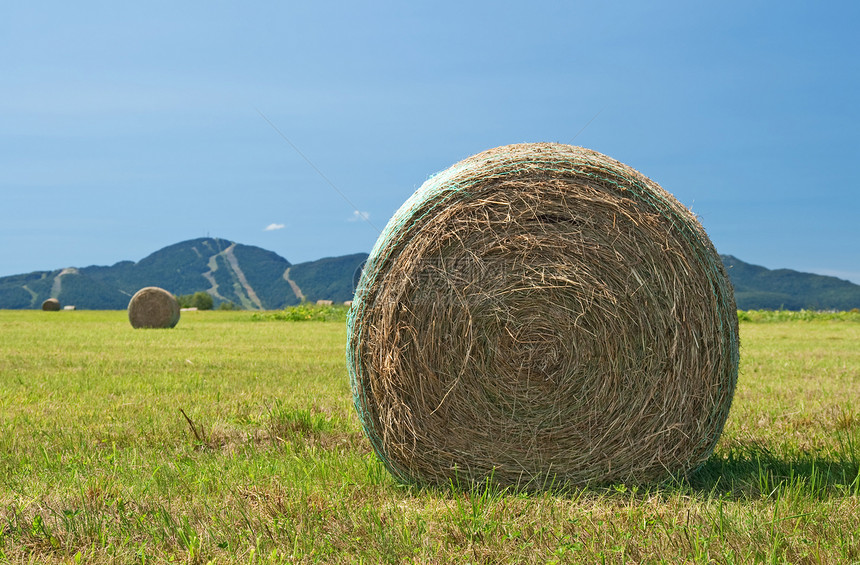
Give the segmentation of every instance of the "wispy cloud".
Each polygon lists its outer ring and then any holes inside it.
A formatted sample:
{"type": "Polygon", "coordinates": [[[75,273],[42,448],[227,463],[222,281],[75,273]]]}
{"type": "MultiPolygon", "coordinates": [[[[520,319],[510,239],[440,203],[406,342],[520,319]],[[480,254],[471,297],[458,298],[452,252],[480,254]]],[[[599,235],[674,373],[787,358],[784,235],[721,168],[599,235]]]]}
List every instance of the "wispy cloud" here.
{"type": "Polygon", "coordinates": [[[285,224],[276,223],[272,223],[270,224],[264,228],[264,231],[272,231],[279,230],[285,228],[285,224]]]}
{"type": "Polygon", "coordinates": [[[370,213],[357,210],[354,210],[353,215],[347,220],[351,222],[355,222],[360,220],[364,221],[368,221],[370,217],[370,213]]]}

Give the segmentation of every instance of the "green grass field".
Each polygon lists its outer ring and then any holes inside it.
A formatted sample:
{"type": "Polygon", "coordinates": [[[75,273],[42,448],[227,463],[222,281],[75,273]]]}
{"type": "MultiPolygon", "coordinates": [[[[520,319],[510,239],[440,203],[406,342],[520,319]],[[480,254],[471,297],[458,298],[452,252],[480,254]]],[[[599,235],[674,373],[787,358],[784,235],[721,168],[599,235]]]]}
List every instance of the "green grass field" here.
{"type": "Polygon", "coordinates": [[[132,330],[125,312],[0,311],[0,562],[23,563],[449,563],[711,563],[860,563],[860,324],[853,318],[741,322],[741,376],[725,432],[708,464],[688,478],[646,488],[622,485],[532,495],[493,491],[422,490],[398,486],[375,459],[354,415],[344,359],[344,322],[302,322],[256,319],[248,312],[186,312],[173,330],[132,330]]]}

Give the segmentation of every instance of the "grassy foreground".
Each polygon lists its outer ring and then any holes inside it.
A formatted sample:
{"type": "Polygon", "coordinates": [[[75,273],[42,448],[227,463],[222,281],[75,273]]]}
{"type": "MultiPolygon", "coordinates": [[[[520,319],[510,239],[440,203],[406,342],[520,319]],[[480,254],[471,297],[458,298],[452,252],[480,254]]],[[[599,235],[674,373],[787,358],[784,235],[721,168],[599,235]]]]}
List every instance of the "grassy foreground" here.
{"type": "Polygon", "coordinates": [[[23,563],[404,563],[615,563],[688,562],[860,563],[860,322],[827,320],[741,324],[742,364],[738,392],[723,436],[710,462],[688,479],[647,488],[623,485],[550,494],[418,490],[398,486],[374,459],[353,412],[344,359],[345,330],[342,322],[254,321],[249,312],[187,312],[173,330],[132,330],[124,312],[0,311],[0,562],[23,563]]]}

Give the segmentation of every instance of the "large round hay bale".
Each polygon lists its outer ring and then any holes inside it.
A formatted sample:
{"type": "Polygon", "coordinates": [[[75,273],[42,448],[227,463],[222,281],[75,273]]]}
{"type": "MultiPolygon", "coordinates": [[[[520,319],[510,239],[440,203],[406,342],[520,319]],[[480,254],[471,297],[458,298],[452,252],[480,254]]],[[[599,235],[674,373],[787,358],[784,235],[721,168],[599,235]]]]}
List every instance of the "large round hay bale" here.
{"type": "Polygon", "coordinates": [[[472,156],[429,179],[393,216],[373,248],[358,286],[348,320],[348,365],[357,412],[376,453],[398,480],[424,484],[479,483],[489,479],[498,484],[533,488],[545,485],[657,481],[695,469],[710,456],[727,418],[738,374],[738,327],[733,292],[718,254],[695,216],[657,184],[626,165],[589,149],[543,143],[504,146],[472,156]]]}
{"type": "Polygon", "coordinates": [[[41,307],[43,311],[61,311],[61,305],[58,299],[54,298],[49,298],[42,302],[41,307]]]}
{"type": "Polygon", "coordinates": [[[180,307],[178,301],[170,292],[158,287],[145,287],[136,292],[129,302],[128,311],[129,319],[133,328],[171,328],[177,325],[180,318],[180,307]]]}

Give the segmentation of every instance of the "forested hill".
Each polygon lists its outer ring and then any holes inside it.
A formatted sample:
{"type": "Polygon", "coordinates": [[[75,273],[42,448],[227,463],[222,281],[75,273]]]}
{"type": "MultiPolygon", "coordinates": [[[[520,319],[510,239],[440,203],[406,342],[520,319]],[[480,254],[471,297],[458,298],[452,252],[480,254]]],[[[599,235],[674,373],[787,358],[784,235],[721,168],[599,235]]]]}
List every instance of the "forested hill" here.
{"type": "Polygon", "coordinates": [[[44,300],[51,297],[56,298],[63,304],[85,309],[125,309],[132,295],[142,287],[157,286],[179,295],[204,291],[213,296],[216,306],[222,302],[231,302],[242,309],[278,309],[301,302],[297,292],[307,300],[329,299],[339,303],[353,298],[353,274],[368,256],[363,253],[291,265],[286,259],[271,251],[216,238],[202,238],[182,242],[163,248],[137,262],[123,261],[111,266],[95,266],[36,272],[0,278],[0,309],[39,308],[44,300]]]}
{"type": "MultiPolygon", "coordinates": [[[[294,265],[274,252],[217,238],[199,238],[168,246],[136,262],[124,261],[111,266],[72,267],[0,278],[0,309],[39,308],[46,298],[57,298],[62,305],[72,305],[84,309],[126,309],[131,295],[144,286],[158,286],[178,295],[208,292],[214,299],[216,308],[221,302],[231,302],[242,309],[279,309],[305,300],[314,301],[322,299],[338,302],[351,300],[360,269],[367,257],[366,253],[326,258],[294,265]]],[[[772,270],[746,263],[730,255],[721,255],[733,285],[738,309],[783,309],[847,310],[860,307],[860,286],[841,279],[784,269],[772,270]]]]}
{"type": "Polygon", "coordinates": [[[800,272],[788,269],[771,270],[763,267],[746,263],[730,255],[720,255],[734,287],[736,303],[739,309],[836,310],[848,310],[860,307],[860,285],[834,277],[800,272]]]}

